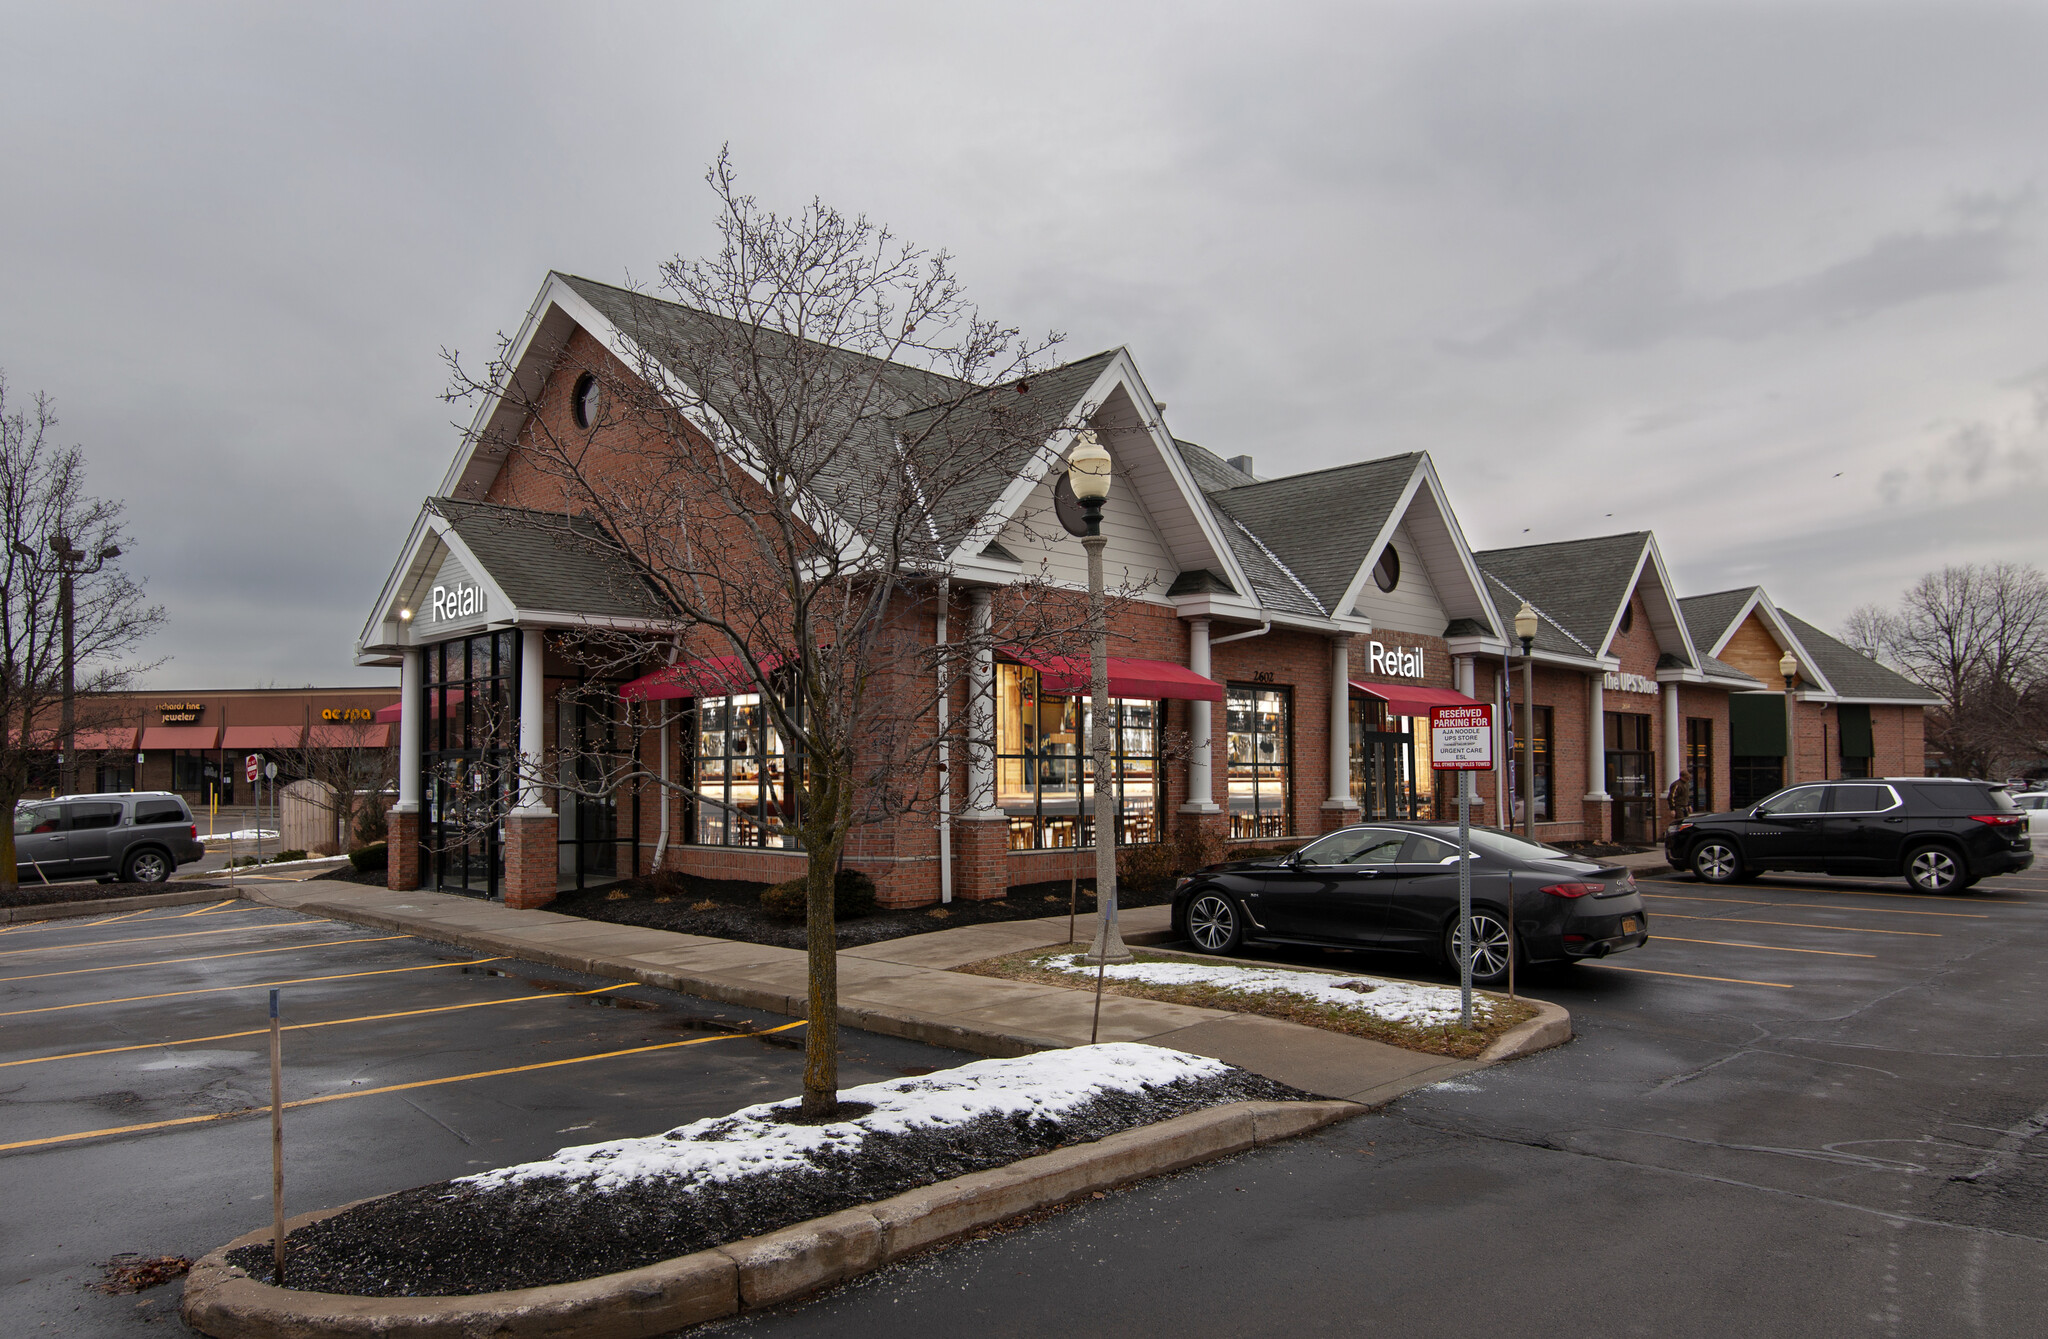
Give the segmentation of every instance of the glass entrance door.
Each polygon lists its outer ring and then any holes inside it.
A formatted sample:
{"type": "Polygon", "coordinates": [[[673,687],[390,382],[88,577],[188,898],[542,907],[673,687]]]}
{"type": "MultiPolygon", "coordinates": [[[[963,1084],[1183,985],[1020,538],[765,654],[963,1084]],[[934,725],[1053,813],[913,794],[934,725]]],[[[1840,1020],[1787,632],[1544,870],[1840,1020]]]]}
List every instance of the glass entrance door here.
{"type": "Polygon", "coordinates": [[[1416,814],[1414,735],[1389,728],[1397,718],[1386,717],[1384,702],[1353,697],[1350,703],[1351,773],[1352,796],[1360,804],[1363,819],[1408,819],[1416,814]]]}
{"type": "Polygon", "coordinates": [[[1608,748],[1605,763],[1605,788],[1613,800],[1612,841],[1631,844],[1652,842],[1656,815],[1655,756],[1651,748],[1651,719],[1647,714],[1605,713],[1608,748]]]}

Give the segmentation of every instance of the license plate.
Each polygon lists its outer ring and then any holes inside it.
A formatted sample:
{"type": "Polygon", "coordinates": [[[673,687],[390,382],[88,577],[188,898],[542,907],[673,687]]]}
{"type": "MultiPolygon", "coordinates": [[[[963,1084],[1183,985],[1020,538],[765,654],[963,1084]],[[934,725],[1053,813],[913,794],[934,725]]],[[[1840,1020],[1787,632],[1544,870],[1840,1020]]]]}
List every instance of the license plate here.
{"type": "Polygon", "coordinates": [[[1621,929],[1622,933],[1627,934],[1635,933],[1638,928],[1637,921],[1633,918],[1624,918],[1621,923],[1621,929]]]}

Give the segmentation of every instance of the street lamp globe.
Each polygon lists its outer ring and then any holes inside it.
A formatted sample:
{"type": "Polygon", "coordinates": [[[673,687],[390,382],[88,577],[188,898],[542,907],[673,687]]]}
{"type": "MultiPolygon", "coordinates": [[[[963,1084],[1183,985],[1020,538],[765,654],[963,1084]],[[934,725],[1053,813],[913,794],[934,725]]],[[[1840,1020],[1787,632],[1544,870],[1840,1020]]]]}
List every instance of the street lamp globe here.
{"type": "Polygon", "coordinates": [[[1110,489],[1112,457],[1100,444],[1093,430],[1084,429],[1078,433],[1067,458],[1069,477],[1076,498],[1084,502],[1099,503],[1105,499],[1110,489]]]}
{"type": "Polygon", "coordinates": [[[1517,611],[1513,620],[1515,635],[1522,644],[1526,656],[1537,632],[1539,625],[1538,616],[1526,599],[1517,611]]]}
{"type": "Polygon", "coordinates": [[[1797,659],[1790,651],[1785,651],[1777,665],[1781,675],[1785,679],[1788,689],[1798,674],[1799,668],[1799,663],[1797,659]]]}

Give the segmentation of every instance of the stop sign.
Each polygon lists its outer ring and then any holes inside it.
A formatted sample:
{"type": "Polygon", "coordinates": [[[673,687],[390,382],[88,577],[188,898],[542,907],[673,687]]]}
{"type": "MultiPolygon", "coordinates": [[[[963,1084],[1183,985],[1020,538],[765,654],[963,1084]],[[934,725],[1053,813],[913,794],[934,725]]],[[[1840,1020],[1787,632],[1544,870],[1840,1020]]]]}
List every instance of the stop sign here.
{"type": "Polygon", "coordinates": [[[246,756],[245,765],[246,780],[252,783],[257,780],[261,763],[261,755],[251,754],[246,756]]]}

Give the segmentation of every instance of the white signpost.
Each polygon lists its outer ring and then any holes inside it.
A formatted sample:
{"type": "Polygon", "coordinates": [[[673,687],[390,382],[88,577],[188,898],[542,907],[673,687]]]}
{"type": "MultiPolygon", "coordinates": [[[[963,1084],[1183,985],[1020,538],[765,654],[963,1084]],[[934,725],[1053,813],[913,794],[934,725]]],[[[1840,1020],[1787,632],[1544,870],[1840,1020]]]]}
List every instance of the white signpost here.
{"type": "MultiPolygon", "coordinates": [[[[1475,703],[1468,705],[1432,707],[1430,711],[1432,769],[1458,771],[1460,964],[1461,994],[1461,1026],[1472,1027],[1471,1001],[1473,948],[1471,919],[1470,824],[1471,772],[1493,768],[1493,707],[1489,704],[1475,703]]],[[[1511,904],[1507,913],[1511,924],[1514,911],[1511,904]]],[[[1512,932],[1511,928],[1509,954],[1512,961],[1512,932]]]]}

